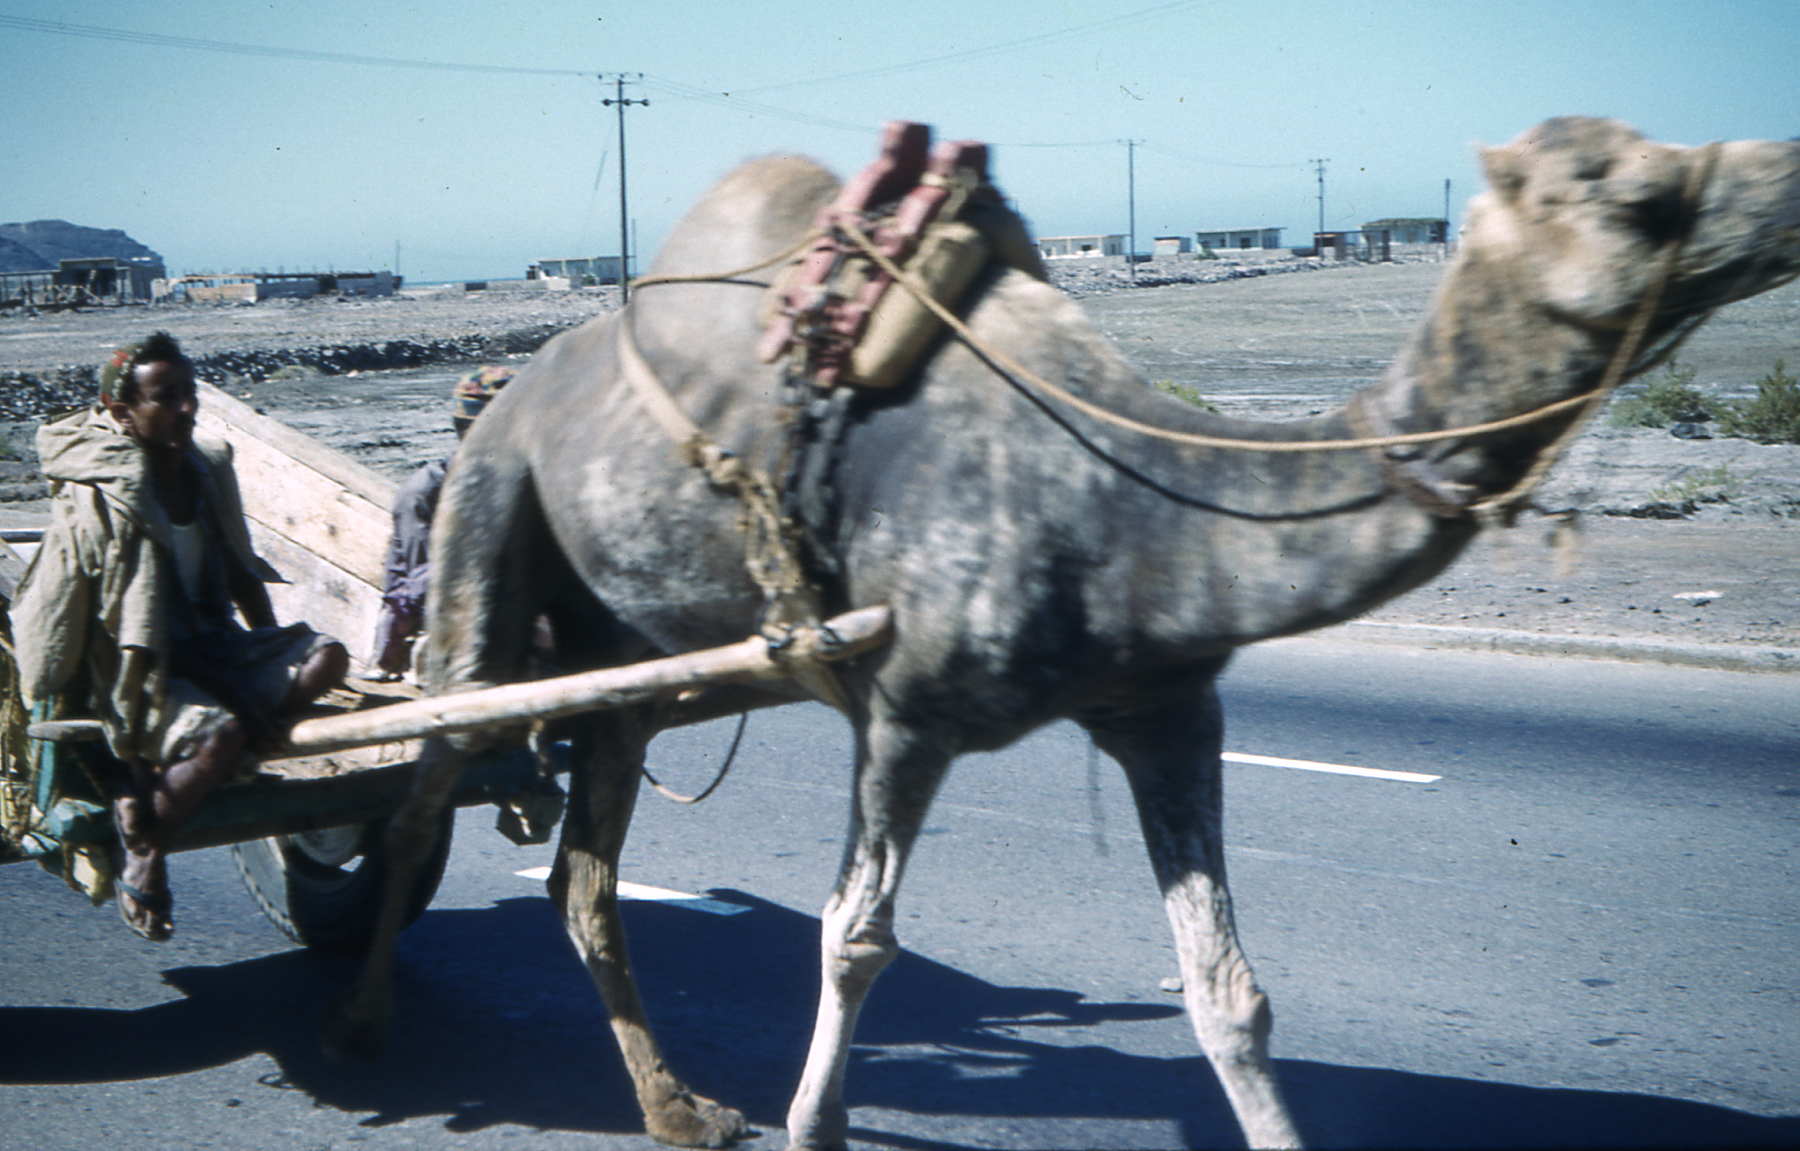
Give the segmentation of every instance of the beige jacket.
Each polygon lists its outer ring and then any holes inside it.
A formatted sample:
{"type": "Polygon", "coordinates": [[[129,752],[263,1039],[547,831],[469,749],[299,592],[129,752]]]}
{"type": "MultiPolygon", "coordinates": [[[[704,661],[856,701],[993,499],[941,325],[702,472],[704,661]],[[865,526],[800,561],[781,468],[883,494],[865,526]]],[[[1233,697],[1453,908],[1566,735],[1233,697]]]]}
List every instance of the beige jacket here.
{"type": "MultiPolygon", "coordinates": [[[[11,612],[24,696],[33,703],[50,700],[86,668],[95,706],[115,756],[129,759],[143,753],[146,735],[158,727],[166,697],[171,597],[175,596],[170,522],[152,491],[147,455],[97,406],[43,425],[36,437],[42,470],[52,485],[52,519],[20,585],[11,612]]],[[[265,582],[281,582],[279,575],[252,551],[228,444],[195,441],[194,461],[223,541],[239,564],[265,582]]]]}

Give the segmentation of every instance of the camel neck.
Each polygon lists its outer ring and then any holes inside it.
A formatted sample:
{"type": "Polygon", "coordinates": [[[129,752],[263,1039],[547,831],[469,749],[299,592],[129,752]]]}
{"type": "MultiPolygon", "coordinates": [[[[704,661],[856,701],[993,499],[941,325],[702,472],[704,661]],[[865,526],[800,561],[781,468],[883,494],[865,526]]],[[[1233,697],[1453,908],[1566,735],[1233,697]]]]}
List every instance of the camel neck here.
{"type": "MultiPolygon", "coordinates": [[[[1532,305],[1506,269],[1477,255],[1461,258],[1448,270],[1428,316],[1378,383],[1363,392],[1356,400],[1374,433],[1438,431],[1508,419],[1592,390],[1600,382],[1610,350],[1606,336],[1558,321],[1532,305]]],[[[1472,499],[1505,491],[1525,476],[1541,452],[1578,416],[1566,411],[1513,429],[1390,451],[1389,459],[1430,474],[1430,482],[1463,490],[1472,499]]]]}

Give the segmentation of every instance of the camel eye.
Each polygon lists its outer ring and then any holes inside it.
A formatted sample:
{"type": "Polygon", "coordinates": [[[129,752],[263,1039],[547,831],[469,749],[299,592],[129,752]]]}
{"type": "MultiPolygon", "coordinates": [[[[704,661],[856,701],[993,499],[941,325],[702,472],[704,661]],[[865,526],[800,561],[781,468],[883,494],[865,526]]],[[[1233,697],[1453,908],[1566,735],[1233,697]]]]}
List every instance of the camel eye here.
{"type": "Polygon", "coordinates": [[[1667,242],[1678,234],[1682,226],[1682,207],[1679,195],[1669,193],[1642,199],[1625,205],[1633,226],[1650,240],[1659,243],[1667,242]]]}

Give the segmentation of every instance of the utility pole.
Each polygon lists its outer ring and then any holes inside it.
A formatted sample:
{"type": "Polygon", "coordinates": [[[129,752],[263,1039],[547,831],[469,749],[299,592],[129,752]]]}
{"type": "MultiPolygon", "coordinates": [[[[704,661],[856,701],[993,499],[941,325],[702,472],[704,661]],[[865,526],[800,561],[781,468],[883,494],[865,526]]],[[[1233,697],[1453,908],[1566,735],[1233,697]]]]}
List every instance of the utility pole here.
{"type": "Polygon", "coordinates": [[[1443,252],[1447,254],[1449,249],[1449,233],[1451,186],[1451,178],[1445,178],[1443,186],[1444,196],[1444,213],[1443,252]]]}
{"type": "Polygon", "coordinates": [[[1131,139],[1120,141],[1126,145],[1128,157],[1128,246],[1125,254],[1132,281],[1136,280],[1135,246],[1135,146],[1143,141],[1131,139]]]}
{"type": "Polygon", "coordinates": [[[1326,165],[1330,158],[1316,158],[1314,161],[1318,187],[1318,230],[1321,232],[1325,231],[1325,179],[1326,165]]]}
{"type": "MultiPolygon", "coordinates": [[[[602,99],[603,106],[617,108],[618,126],[620,225],[620,271],[621,303],[629,303],[629,222],[627,202],[626,163],[625,110],[630,105],[649,106],[649,99],[628,99],[623,96],[624,73],[615,74],[615,97],[602,99]]],[[[603,81],[604,73],[598,77],[603,81]]]]}

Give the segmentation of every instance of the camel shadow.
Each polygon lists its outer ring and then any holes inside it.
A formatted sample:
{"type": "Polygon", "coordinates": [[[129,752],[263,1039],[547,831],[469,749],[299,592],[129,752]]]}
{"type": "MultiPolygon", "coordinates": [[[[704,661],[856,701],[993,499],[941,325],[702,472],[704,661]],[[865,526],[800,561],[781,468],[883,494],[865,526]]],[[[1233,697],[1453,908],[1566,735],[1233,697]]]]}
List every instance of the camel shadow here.
{"type": "MultiPolygon", "coordinates": [[[[398,1022],[388,1056],[376,1065],[335,1063],[322,1056],[316,1037],[320,1013],[348,982],[353,965],[298,950],[224,966],[172,968],[164,977],[184,998],[138,1010],[50,1007],[0,1008],[0,1031],[32,1041],[0,1045],[0,1083],[100,1083],[183,1074],[266,1052],[280,1068],[259,1080],[267,1088],[301,1090],[317,1104],[363,1115],[366,1127],[440,1116],[447,1131],[468,1133],[503,1124],[577,1132],[631,1134],[642,1127],[599,1002],[546,899],[521,897],[485,909],[430,912],[402,940],[398,1022]]],[[[1096,1046],[1070,1047],[1032,1037],[1034,1030],[1178,1016],[1174,1003],[1093,1003],[1065,989],[998,986],[907,952],[883,977],[862,1018],[848,1089],[851,1104],[920,1115],[1081,1121],[1173,1120],[1187,1146],[1237,1145],[1236,1126],[1203,1058],[1146,1058],[1096,1046]]],[[[646,1001],[670,1059],[699,1091],[734,1103],[775,1142],[803,1059],[817,986],[817,919],[735,892],[715,892],[715,898],[750,910],[718,917],[671,905],[632,903],[625,910],[646,1001]]],[[[1303,1131],[1332,1146],[1771,1146],[1800,1144],[1800,1118],[1766,1119],[1713,1106],[1644,1096],[1544,1089],[1286,1060],[1278,1068],[1303,1131]]],[[[852,1134],[859,1143],[904,1148],[951,1145],[863,1127],[852,1134]]]]}

